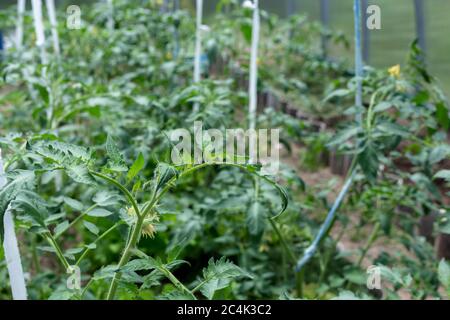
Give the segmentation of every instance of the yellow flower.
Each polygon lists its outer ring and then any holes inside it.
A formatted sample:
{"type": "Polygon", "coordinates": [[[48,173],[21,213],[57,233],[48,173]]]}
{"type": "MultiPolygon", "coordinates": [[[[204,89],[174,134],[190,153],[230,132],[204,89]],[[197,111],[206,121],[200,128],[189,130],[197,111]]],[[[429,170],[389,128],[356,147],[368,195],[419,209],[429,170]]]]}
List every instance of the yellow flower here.
{"type": "Polygon", "coordinates": [[[144,225],[142,229],[142,234],[144,237],[148,237],[153,239],[155,235],[156,231],[156,230],[153,224],[149,223],[144,225]]]}
{"type": "Polygon", "coordinates": [[[142,231],[142,235],[145,237],[147,237],[154,238],[156,233],[156,229],[153,223],[159,221],[159,217],[156,213],[152,213],[149,217],[144,220],[142,231]]]}
{"type": "Polygon", "coordinates": [[[388,69],[389,74],[394,77],[398,78],[400,75],[401,68],[400,65],[396,64],[398,65],[392,66],[392,67],[388,69]]]}
{"type": "MultiPolygon", "coordinates": [[[[156,229],[153,223],[159,221],[159,217],[156,213],[152,213],[146,218],[144,220],[141,233],[145,237],[154,238],[156,233],[156,229]]],[[[129,207],[131,208],[127,208],[127,214],[132,217],[136,217],[136,213],[133,207],[129,207]]]]}
{"type": "Polygon", "coordinates": [[[173,57],[171,53],[169,52],[167,52],[166,55],[166,59],[168,60],[172,60],[173,57]]]}

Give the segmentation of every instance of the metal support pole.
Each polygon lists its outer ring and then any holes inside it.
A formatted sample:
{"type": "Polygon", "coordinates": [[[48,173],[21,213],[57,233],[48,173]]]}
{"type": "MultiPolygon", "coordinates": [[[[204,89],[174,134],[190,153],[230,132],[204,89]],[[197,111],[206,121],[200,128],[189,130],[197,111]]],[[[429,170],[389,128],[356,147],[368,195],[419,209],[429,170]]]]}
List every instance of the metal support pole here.
{"type": "MultiPolygon", "coordinates": [[[[326,28],[329,28],[329,0],[320,0],[320,16],[322,25],[326,28]]],[[[322,42],[322,50],[324,57],[326,57],[328,52],[328,40],[326,35],[323,35],[321,40],[322,42]]]]}
{"type": "Polygon", "coordinates": [[[419,45],[422,51],[424,56],[426,55],[426,29],[425,22],[424,5],[424,1],[422,0],[414,0],[415,11],[416,31],[418,42],[419,45]]]}

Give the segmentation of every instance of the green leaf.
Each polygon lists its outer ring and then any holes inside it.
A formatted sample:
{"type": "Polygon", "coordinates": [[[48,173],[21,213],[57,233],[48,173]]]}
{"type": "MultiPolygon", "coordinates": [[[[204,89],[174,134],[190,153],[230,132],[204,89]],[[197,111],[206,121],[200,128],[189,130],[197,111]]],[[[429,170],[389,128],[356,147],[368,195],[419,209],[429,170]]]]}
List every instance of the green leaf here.
{"type": "Polygon", "coordinates": [[[387,110],[391,108],[394,105],[390,102],[385,101],[378,104],[373,108],[373,112],[376,113],[382,112],[387,110]]]}
{"type": "Polygon", "coordinates": [[[121,196],[115,192],[113,191],[107,191],[103,190],[96,193],[97,194],[93,197],[93,201],[98,205],[103,207],[112,206],[119,204],[121,200],[121,196]]]}
{"type": "Polygon", "coordinates": [[[442,170],[440,171],[434,175],[434,179],[438,179],[438,178],[446,180],[448,182],[450,182],[450,170],[442,170]]]}
{"type": "Polygon", "coordinates": [[[41,228],[41,231],[47,231],[46,220],[49,216],[49,214],[47,206],[47,202],[43,199],[37,194],[31,191],[26,190],[22,190],[11,203],[13,210],[18,213],[21,220],[30,222],[34,226],[41,228]]]}
{"type": "Polygon", "coordinates": [[[161,190],[168,183],[175,177],[178,177],[178,172],[176,168],[168,164],[164,163],[159,163],[155,171],[155,180],[156,182],[155,187],[155,191],[157,192],[161,190]]]}
{"type": "Polygon", "coordinates": [[[88,221],[83,221],[83,224],[86,228],[88,230],[95,235],[98,235],[99,233],[99,228],[94,224],[88,221]]]}
{"type": "Polygon", "coordinates": [[[439,280],[444,287],[448,290],[450,290],[450,264],[443,259],[442,259],[439,264],[438,271],[439,276],[439,280]]]}
{"type": "Polygon", "coordinates": [[[445,130],[449,130],[450,128],[450,120],[449,111],[447,107],[444,103],[438,103],[436,106],[436,115],[437,121],[445,130]]]}
{"type": "Polygon", "coordinates": [[[378,130],[389,135],[395,135],[403,137],[407,137],[410,135],[407,129],[406,129],[399,125],[395,123],[389,122],[383,122],[376,127],[378,130]]]}
{"type": "Polygon", "coordinates": [[[69,222],[66,220],[56,226],[54,230],[54,234],[57,236],[58,236],[63,233],[67,230],[69,226],[69,222]]]}
{"type": "Polygon", "coordinates": [[[129,181],[133,180],[144,167],[145,165],[145,161],[143,156],[142,153],[139,153],[138,157],[128,172],[127,176],[127,180],[129,181]]]}
{"type": "Polygon", "coordinates": [[[358,126],[354,126],[343,129],[337,132],[335,136],[329,141],[328,146],[332,146],[339,145],[347,141],[358,134],[362,131],[360,127],[358,126]]]}
{"type": "Polygon", "coordinates": [[[254,201],[250,206],[247,213],[247,217],[246,221],[250,234],[255,235],[260,235],[265,229],[267,221],[267,209],[257,201],[254,201]]]}
{"type": "Polygon", "coordinates": [[[368,143],[366,147],[364,149],[358,156],[358,163],[369,181],[372,182],[376,180],[378,170],[379,162],[377,153],[373,145],[369,143],[368,143]]]}
{"type": "Polygon", "coordinates": [[[88,216],[95,217],[106,217],[112,215],[113,213],[103,208],[95,208],[87,213],[88,216]]]}
{"type": "Polygon", "coordinates": [[[35,187],[35,176],[34,172],[30,171],[16,171],[10,174],[11,182],[5,186],[0,191],[0,243],[3,243],[4,230],[3,221],[3,217],[10,203],[16,199],[18,195],[25,191],[29,190],[33,190],[35,187]]]}
{"type": "Polygon", "coordinates": [[[244,276],[251,278],[253,277],[248,273],[229,261],[228,262],[224,256],[221,259],[215,262],[212,258],[209,260],[208,265],[203,271],[203,280],[200,286],[200,290],[203,295],[208,299],[212,299],[215,292],[221,289],[228,287],[231,281],[236,278],[244,276]]]}
{"type": "Polygon", "coordinates": [[[82,211],[83,209],[83,204],[80,202],[74,199],[68,197],[64,197],[64,203],[68,205],[71,208],[76,211],[82,211]]]}
{"type": "Polygon", "coordinates": [[[122,154],[120,152],[114,140],[111,136],[108,135],[106,143],[106,148],[107,154],[109,158],[108,163],[108,168],[113,171],[120,172],[124,172],[128,171],[128,168],[126,164],[122,154]]]}
{"type": "Polygon", "coordinates": [[[95,179],[94,179],[85,165],[81,164],[80,165],[72,166],[66,168],[66,172],[68,176],[74,180],[74,181],[82,184],[91,185],[96,185],[95,179]]]}
{"type": "Polygon", "coordinates": [[[440,145],[436,147],[432,149],[432,150],[429,157],[430,164],[434,164],[438,163],[443,160],[446,159],[450,158],[450,146],[448,145],[440,145]]]}
{"type": "Polygon", "coordinates": [[[324,99],[324,102],[326,102],[332,99],[336,98],[340,98],[348,96],[351,92],[349,89],[339,89],[332,92],[324,99]]]}

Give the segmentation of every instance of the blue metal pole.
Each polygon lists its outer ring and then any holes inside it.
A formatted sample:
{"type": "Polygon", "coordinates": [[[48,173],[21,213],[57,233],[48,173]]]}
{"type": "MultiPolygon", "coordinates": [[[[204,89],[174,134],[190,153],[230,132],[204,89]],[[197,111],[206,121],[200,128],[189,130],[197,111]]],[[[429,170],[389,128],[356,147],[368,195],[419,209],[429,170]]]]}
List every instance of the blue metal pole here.
{"type": "MultiPolygon", "coordinates": [[[[321,22],[324,27],[329,28],[329,0],[321,0],[320,3],[320,12],[321,22]]],[[[322,50],[323,54],[326,58],[327,55],[328,49],[328,40],[326,36],[324,35],[321,40],[322,42],[322,50]]]]}
{"type": "MultiPolygon", "coordinates": [[[[309,262],[316,252],[321,242],[327,235],[334,222],[337,212],[340,206],[351,187],[356,175],[356,171],[351,167],[351,173],[329,212],[324,222],[321,226],[318,233],[309,247],[304,252],[303,256],[299,259],[295,268],[296,272],[302,271],[306,264],[309,262]]],[[[354,0],[355,36],[355,66],[357,86],[356,93],[356,100],[355,102],[357,106],[362,106],[362,81],[363,69],[361,45],[361,0],[354,0]]],[[[358,112],[357,119],[358,123],[362,121],[362,115],[358,112]]]]}
{"type": "Polygon", "coordinates": [[[4,50],[4,42],[3,33],[0,29],[0,55],[4,50]]]}
{"type": "MultiPolygon", "coordinates": [[[[355,71],[356,85],[355,104],[357,107],[361,107],[363,103],[362,100],[362,88],[363,66],[362,52],[361,33],[361,0],[354,0],[354,18],[355,40],[355,71]]],[[[363,116],[359,113],[357,113],[356,119],[359,123],[363,116]]]]}
{"type": "Polygon", "coordinates": [[[424,56],[425,56],[426,50],[426,38],[425,21],[424,8],[424,4],[423,0],[414,0],[415,12],[416,28],[416,32],[418,40],[418,43],[422,51],[424,56]]]}

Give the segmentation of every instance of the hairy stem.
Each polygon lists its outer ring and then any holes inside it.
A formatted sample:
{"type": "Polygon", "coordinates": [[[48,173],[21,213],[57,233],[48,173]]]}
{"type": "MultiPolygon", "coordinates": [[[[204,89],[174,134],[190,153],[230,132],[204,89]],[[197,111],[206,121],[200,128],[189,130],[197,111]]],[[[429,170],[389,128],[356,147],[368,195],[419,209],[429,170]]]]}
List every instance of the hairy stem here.
{"type": "MultiPolygon", "coordinates": [[[[141,233],[144,220],[143,218],[139,217],[134,227],[129,240],[123,253],[118,265],[118,269],[122,268],[122,267],[128,263],[131,257],[132,251],[136,246],[140,238],[141,233]]],[[[107,300],[113,300],[118,286],[118,282],[121,278],[121,274],[119,270],[114,276],[111,282],[107,297],[107,300]]]]}

